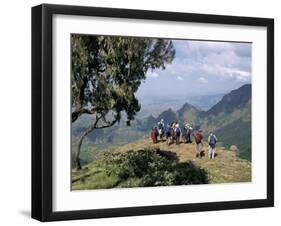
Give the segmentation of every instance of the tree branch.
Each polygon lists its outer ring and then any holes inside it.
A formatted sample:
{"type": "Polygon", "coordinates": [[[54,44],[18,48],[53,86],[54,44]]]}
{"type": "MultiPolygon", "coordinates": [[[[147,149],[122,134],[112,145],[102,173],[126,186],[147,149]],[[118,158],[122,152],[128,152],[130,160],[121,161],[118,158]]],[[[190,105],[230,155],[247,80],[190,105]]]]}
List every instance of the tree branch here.
{"type": "Polygon", "coordinates": [[[118,120],[119,119],[116,119],[106,125],[104,125],[100,127],[95,127],[95,129],[101,129],[110,127],[114,125],[118,120]]]}
{"type": "Polygon", "coordinates": [[[72,123],[76,121],[82,114],[92,114],[94,113],[93,110],[88,110],[90,109],[81,108],[83,109],[80,109],[76,111],[72,112],[72,123]]]}

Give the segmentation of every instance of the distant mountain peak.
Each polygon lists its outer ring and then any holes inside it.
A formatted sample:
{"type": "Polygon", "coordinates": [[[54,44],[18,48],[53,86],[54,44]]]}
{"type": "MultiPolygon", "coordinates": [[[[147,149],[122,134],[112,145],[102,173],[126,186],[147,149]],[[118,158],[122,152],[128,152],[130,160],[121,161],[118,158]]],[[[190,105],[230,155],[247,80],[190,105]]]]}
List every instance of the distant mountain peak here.
{"type": "Polygon", "coordinates": [[[199,110],[197,108],[190,104],[186,102],[178,111],[178,112],[185,111],[190,111],[191,110],[199,112],[199,110]]]}
{"type": "Polygon", "coordinates": [[[236,107],[238,107],[243,106],[248,103],[251,98],[251,84],[245,84],[239,88],[231,91],[231,92],[223,96],[222,100],[215,105],[209,110],[204,113],[204,115],[215,115],[221,112],[226,112],[226,113],[230,112],[236,107]]]}
{"type": "Polygon", "coordinates": [[[162,119],[164,119],[165,122],[169,122],[169,123],[176,120],[177,117],[175,112],[170,108],[168,110],[164,111],[159,115],[157,119],[158,119],[159,122],[162,119]]]}

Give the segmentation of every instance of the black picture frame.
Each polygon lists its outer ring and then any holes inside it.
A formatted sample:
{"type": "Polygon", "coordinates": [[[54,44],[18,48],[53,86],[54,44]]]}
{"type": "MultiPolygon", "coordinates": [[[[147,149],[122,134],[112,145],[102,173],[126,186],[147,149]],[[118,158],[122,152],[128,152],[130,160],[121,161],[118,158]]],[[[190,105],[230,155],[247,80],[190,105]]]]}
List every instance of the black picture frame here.
{"type": "Polygon", "coordinates": [[[139,10],[74,6],[43,4],[32,8],[32,218],[43,221],[71,220],[75,219],[98,218],[130,216],[140,215],[161,214],[202,211],[220,210],[265,207],[270,207],[274,206],[274,19],[261,18],[229,16],[183,13],[139,10]],[[176,204],[153,206],[84,210],[79,210],[56,212],[52,210],[52,114],[52,100],[53,96],[52,91],[52,17],[56,14],[106,17],[117,18],[140,19],[170,21],[174,21],[234,25],[242,25],[263,27],[267,27],[267,140],[267,198],[263,199],[240,201],[210,202],[206,203],[184,204],[176,204]]]}

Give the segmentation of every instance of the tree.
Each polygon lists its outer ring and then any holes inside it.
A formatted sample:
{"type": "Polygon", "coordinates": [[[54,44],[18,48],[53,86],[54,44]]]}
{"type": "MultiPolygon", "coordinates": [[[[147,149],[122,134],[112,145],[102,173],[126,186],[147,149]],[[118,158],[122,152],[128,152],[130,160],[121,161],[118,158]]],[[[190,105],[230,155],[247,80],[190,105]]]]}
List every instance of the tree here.
{"type": "Polygon", "coordinates": [[[133,120],[136,114],[140,109],[140,105],[135,95],[142,81],[146,78],[146,74],[149,69],[152,70],[159,68],[165,69],[165,63],[171,63],[175,55],[175,51],[172,41],[163,39],[107,36],[96,36],[73,34],[71,38],[72,69],[71,73],[72,81],[72,124],[83,114],[89,114],[93,115],[95,119],[92,125],[83,133],[79,139],[75,161],[77,169],[81,169],[80,158],[81,146],[85,137],[94,130],[110,127],[121,120],[122,115],[126,117],[127,126],[133,120]]]}

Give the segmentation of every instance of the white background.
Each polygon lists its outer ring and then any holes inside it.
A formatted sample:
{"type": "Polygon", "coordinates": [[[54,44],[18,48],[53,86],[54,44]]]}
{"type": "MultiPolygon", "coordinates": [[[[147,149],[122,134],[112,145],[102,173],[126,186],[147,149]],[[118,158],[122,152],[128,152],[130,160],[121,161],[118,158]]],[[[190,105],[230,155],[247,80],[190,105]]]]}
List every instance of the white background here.
{"type": "MultiPolygon", "coordinates": [[[[31,133],[30,124],[31,120],[30,111],[31,105],[30,48],[31,26],[30,7],[43,2],[34,0],[1,2],[0,24],[1,30],[0,38],[1,76],[0,99],[1,156],[0,171],[1,175],[0,196],[0,225],[35,225],[39,223],[29,218],[30,212],[30,179],[31,133]]],[[[169,1],[143,0],[129,1],[107,0],[81,1],[47,1],[48,3],[75,4],[110,7],[132,8],[201,13],[237,15],[242,16],[275,17],[275,57],[275,62],[281,61],[281,46],[277,40],[281,40],[280,22],[281,18],[278,1],[256,1],[234,0],[229,1],[221,0],[204,1],[198,0],[190,2],[177,0],[169,1]]],[[[276,164],[275,170],[276,208],[270,208],[196,213],[163,215],[92,220],[52,223],[58,225],[129,225],[162,224],[160,225],[183,224],[208,225],[262,225],[280,221],[281,201],[280,193],[281,187],[281,181],[280,176],[281,166],[276,164]]],[[[275,71],[276,78],[275,83],[275,115],[281,115],[281,103],[279,99],[281,91],[276,90],[281,81],[278,75],[281,71],[280,65],[276,64],[275,71]]],[[[280,132],[281,122],[280,117],[275,119],[275,136],[276,142],[275,163],[281,157],[280,150],[280,132]]]]}

